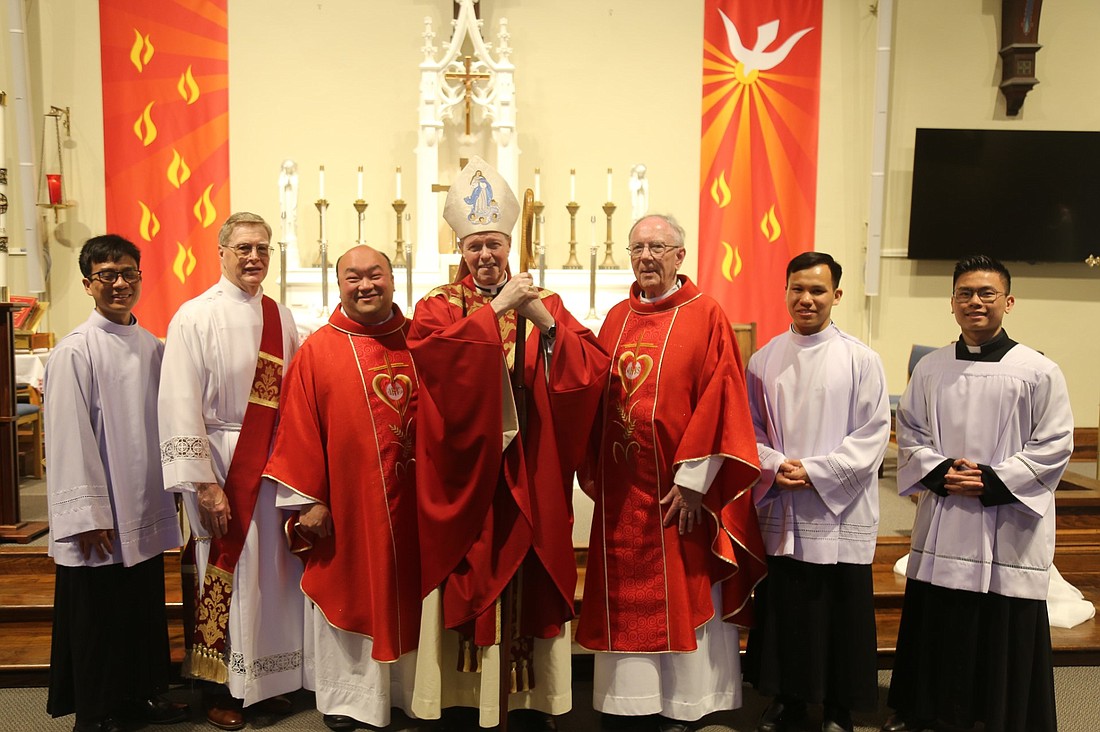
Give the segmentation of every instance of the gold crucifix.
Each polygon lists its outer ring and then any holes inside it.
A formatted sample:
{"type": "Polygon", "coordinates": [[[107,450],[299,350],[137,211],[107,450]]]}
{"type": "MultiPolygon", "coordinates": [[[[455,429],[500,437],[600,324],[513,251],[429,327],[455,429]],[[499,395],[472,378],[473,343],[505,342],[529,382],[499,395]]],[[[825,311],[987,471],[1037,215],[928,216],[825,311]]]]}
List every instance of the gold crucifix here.
{"type": "Polygon", "coordinates": [[[483,72],[472,73],[472,57],[467,54],[464,58],[465,73],[450,72],[444,73],[444,78],[450,80],[461,80],[464,86],[465,112],[465,135],[471,135],[472,94],[474,82],[492,78],[491,74],[483,72]]]}

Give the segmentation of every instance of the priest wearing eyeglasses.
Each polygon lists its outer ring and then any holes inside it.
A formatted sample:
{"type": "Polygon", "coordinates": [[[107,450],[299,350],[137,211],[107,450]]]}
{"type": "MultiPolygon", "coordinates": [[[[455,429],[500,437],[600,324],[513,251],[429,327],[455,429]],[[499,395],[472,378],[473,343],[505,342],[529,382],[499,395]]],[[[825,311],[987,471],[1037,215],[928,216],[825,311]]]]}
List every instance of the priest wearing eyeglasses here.
{"type": "Polygon", "coordinates": [[[206,292],[182,305],[169,325],[159,398],[161,455],[165,488],[183,495],[191,527],[198,594],[195,631],[183,667],[185,675],[214,683],[204,688],[208,722],[222,729],[239,729],[246,723],[241,708],[268,700],[262,709],[272,712],[288,711],[290,702],[280,695],[302,687],[303,599],[299,585],[303,566],[286,545],[273,482],[261,478],[273,437],[283,371],[299,345],[290,311],[261,293],[271,256],[271,227],[257,214],[243,212],[230,215],[218,234],[222,278],[206,292]]]}
{"type": "Polygon", "coordinates": [[[684,230],[671,216],[642,217],[629,232],[629,252],[636,279],[628,299],[613,307],[601,328],[600,341],[612,357],[594,448],[580,482],[595,500],[583,602],[576,641],[595,653],[593,705],[604,714],[605,727],[627,728],[633,717],[658,714],[661,732],[683,732],[704,715],[741,706],[738,626],[751,621],[751,592],[766,572],[765,553],[752,502],[751,487],[761,474],[741,361],[730,323],[718,304],[678,271],[685,257],[684,230]]]}
{"type": "Polygon", "coordinates": [[[918,498],[896,654],[888,702],[897,713],[881,728],[888,732],[934,729],[941,723],[969,728],[981,720],[987,730],[1053,732],[1057,728],[1050,634],[1046,598],[1055,545],[1055,492],[1072,452],[1073,422],[1066,383],[1058,366],[1046,356],[1011,339],[1001,324],[1015,305],[1009,270],[997,260],[979,254],[956,263],[950,307],[962,332],[959,340],[926,356],[917,365],[897,410],[898,493],[918,498]]]}

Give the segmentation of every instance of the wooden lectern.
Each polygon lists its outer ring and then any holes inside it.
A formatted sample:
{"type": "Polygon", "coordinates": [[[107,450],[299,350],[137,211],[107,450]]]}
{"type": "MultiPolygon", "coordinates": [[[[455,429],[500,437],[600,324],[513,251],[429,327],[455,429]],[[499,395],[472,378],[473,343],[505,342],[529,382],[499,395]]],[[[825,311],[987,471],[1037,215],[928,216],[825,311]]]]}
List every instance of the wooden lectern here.
{"type": "Polygon", "coordinates": [[[10,302],[0,302],[0,541],[27,543],[48,530],[47,522],[25,522],[20,519],[20,509],[18,459],[13,310],[23,305],[14,305],[10,302]]]}

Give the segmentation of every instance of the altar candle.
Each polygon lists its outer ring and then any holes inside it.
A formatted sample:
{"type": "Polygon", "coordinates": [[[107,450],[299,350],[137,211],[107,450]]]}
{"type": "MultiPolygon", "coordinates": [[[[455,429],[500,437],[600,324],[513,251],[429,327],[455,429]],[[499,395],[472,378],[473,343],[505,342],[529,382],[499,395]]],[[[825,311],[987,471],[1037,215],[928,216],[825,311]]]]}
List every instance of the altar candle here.
{"type": "Polygon", "coordinates": [[[575,202],[576,200],[575,173],[575,169],[571,169],[570,174],[570,202],[575,202]]]}
{"type": "Polygon", "coordinates": [[[534,199],[537,201],[541,201],[540,174],[540,169],[536,167],[535,171],[534,184],[534,199]]]}
{"type": "Polygon", "coordinates": [[[6,94],[0,93],[0,168],[6,168],[5,134],[6,94]]]}
{"type": "Polygon", "coordinates": [[[357,179],[357,200],[363,200],[363,166],[358,166],[357,179]]]}
{"type": "Polygon", "coordinates": [[[591,228],[591,250],[594,252],[597,248],[597,221],[596,216],[590,216],[591,228]]]}
{"type": "Polygon", "coordinates": [[[608,167],[607,172],[607,200],[608,202],[612,201],[613,190],[612,173],[612,169],[608,167]]]}
{"type": "Polygon", "coordinates": [[[396,200],[402,200],[402,175],[401,168],[399,165],[396,169],[396,200]]]}
{"type": "Polygon", "coordinates": [[[321,165],[319,172],[319,198],[324,200],[325,196],[325,170],[324,165],[321,165]]]}

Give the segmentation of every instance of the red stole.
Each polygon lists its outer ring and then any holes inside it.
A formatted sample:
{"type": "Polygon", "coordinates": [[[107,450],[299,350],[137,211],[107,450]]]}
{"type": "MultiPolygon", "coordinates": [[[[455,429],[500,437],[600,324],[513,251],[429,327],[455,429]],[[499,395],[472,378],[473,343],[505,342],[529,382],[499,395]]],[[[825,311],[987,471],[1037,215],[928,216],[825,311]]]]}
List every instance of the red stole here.
{"type": "Polygon", "coordinates": [[[240,433],[223,489],[232,508],[227,533],[219,539],[210,538],[210,553],[198,602],[193,644],[184,662],[183,675],[220,683],[227,682],[226,642],[229,610],[233,587],[233,573],[240,556],[255,506],[276,423],[283,368],[283,343],[281,319],[277,304],[270,297],[262,296],[263,324],[255,374],[240,433]]]}

